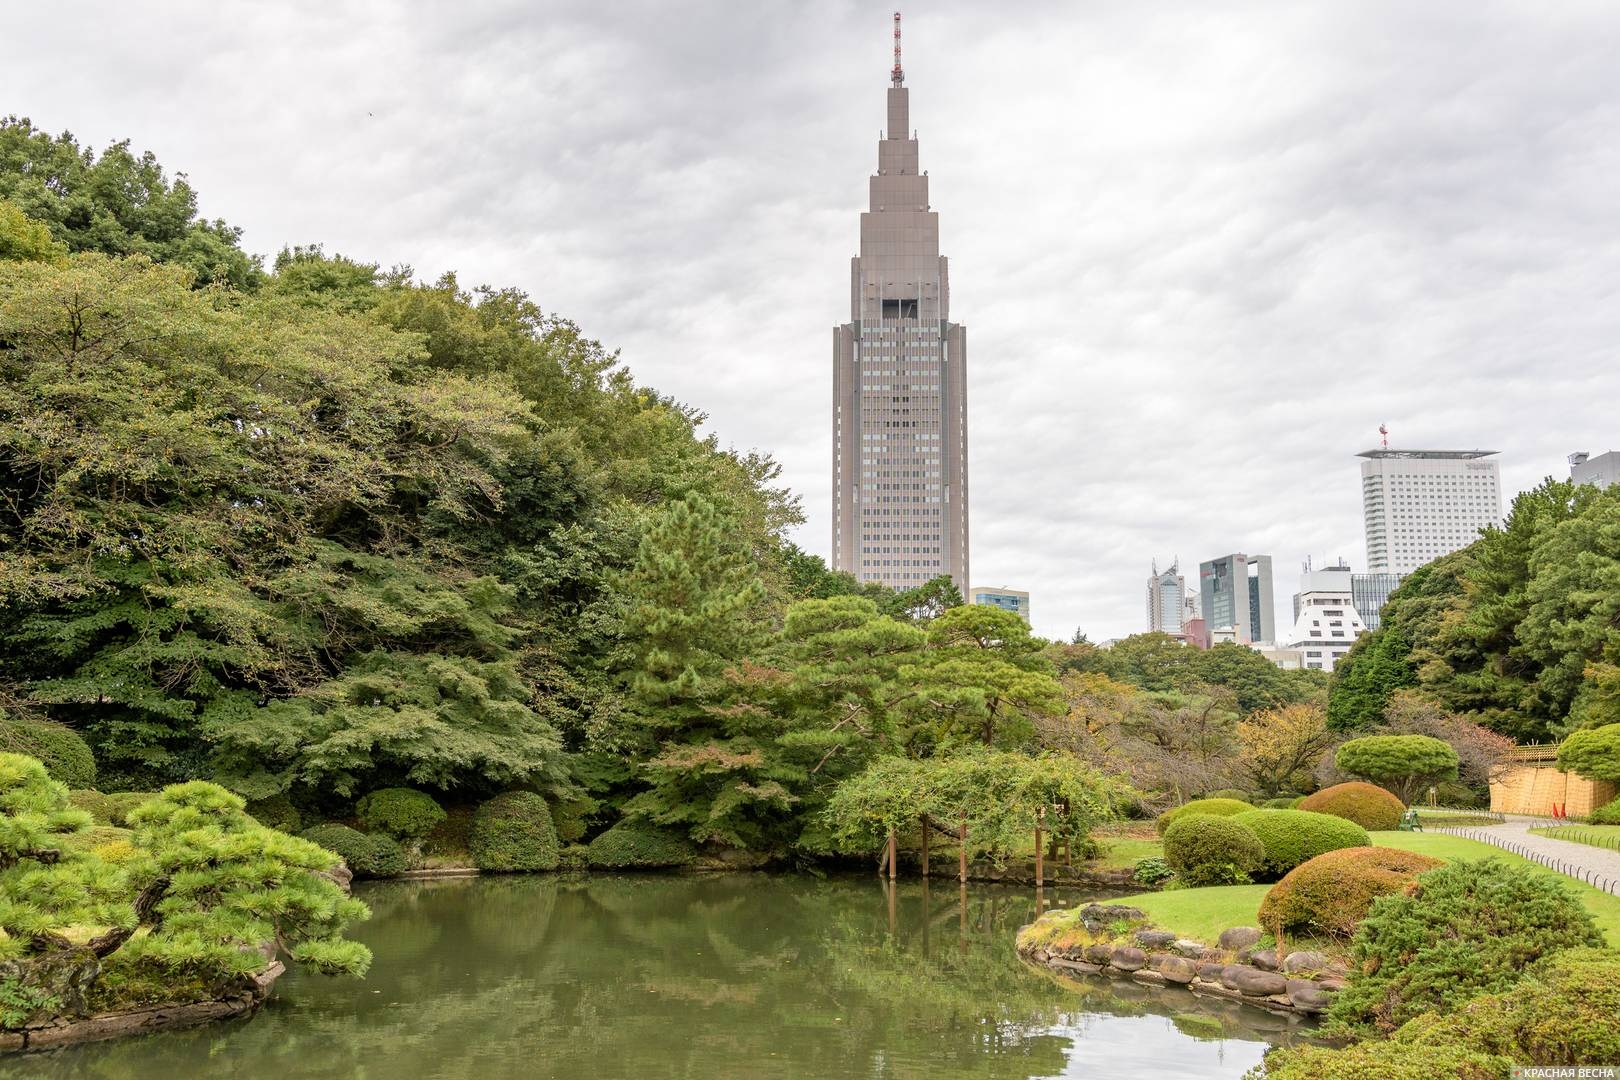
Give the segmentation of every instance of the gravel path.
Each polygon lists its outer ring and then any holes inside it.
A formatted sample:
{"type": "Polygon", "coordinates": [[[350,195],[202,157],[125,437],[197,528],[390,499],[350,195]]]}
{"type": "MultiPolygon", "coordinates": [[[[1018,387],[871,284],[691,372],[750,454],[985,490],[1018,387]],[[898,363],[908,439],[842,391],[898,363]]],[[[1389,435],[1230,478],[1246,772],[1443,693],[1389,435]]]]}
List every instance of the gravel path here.
{"type": "Polygon", "coordinates": [[[1499,825],[1436,830],[1491,844],[1527,858],[1614,895],[1620,895],[1620,851],[1557,839],[1530,833],[1532,827],[1559,825],[1549,818],[1510,817],[1499,825]]]}

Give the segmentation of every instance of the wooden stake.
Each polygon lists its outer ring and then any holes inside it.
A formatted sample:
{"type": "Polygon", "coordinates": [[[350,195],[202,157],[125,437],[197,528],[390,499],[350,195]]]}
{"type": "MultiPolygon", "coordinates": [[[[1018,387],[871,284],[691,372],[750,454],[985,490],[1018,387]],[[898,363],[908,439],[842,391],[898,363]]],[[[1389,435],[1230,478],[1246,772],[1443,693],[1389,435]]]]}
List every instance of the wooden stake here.
{"type": "Polygon", "coordinates": [[[968,835],[967,817],[963,814],[959,828],[959,882],[965,887],[967,880],[967,852],[966,847],[968,835]]]}
{"type": "Polygon", "coordinates": [[[922,828],[921,853],[922,873],[924,879],[928,877],[930,872],[929,861],[929,837],[930,827],[926,815],[921,818],[922,828]]]}
{"type": "Polygon", "coordinates": [[[890,828],[888,840],[888,876],[890,881],[895,880],[897,873],[896,867],[897,849],[896,829],[890,828]]]}
{"type": "Polygon", "coordinates": [[[1038,812],[1034,835],[1035,845],[1035,873],[1037,888],[1038,890],[1044,882],[1044,864],[1043,857],[1044,853],[1042,827],[1044,823],[1045,810],[1043,806],[1038,812]]]}

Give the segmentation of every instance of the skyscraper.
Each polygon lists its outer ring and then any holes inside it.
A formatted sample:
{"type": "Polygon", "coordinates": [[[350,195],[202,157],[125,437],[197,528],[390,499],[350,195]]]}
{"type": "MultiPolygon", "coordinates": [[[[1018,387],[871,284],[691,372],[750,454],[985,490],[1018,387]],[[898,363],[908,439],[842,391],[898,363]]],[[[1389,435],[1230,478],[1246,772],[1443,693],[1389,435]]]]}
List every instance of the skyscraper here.
{"type": "Polygon", "coordinates": [[[1406,574],[1432,560],[1471,544],[1484,526],[1501,524],[1498,462],[1488,460],[1496,451],[1440,451],[1391,449],[1386,447],[1362,452],[1361,470],[1369,573],[1406,574]]]}
{"type": "Polygon", "coordinates": [[[897,589],[914,587],[940,575],[949,575],[960,591],[967,592],[969,565],[965,329],[949,320],[948,261],[939,254],[938,215],[930,209],[927,174],[919,170],[919,144],[910,131],[908,91],[899,62],[897,17],[896,60],[887,94],[887,132],[878,147],[878,170],[869,180],[869,209],[860,216],[860,253],[851,260],[851,321],[834,329],[833,565],[865,582],[879,582],[897,589]]]}
{"type": "Polygon", "coordinates": [[[1209,640],[1224,640],[1230,631],[1230,639],[1242,644],[1276,643],[1273,593],[1272,560],[1269,555],[1249,556],[1239,553],[1200,563],[1200,591],[1202,612],[1209,640]]]}
{"type": "Polygon", "coordinates": [[[1178,564],[1173,562],[1165,572],[1159,572],[1155,560],[1147,586],[1147,631],[1174,635],[1180,635],[1186,612],[1186,593],[1184,577],[1179,573],[1178,564]]]}

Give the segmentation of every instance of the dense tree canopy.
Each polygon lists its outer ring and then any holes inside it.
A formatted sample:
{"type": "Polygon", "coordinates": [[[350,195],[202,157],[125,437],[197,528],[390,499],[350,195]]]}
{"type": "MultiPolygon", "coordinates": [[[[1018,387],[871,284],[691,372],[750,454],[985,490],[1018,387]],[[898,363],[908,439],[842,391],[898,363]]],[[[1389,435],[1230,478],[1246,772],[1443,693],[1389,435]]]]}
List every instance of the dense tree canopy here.
{"type": "Polygon", "coordinates": [[[1336,669],[1329,699],[1330,723],[1343,731],[1376,724],[1395,691],[1413,688],[1443,708],[1523,741],[1552,739],[1577,728],[1613,722],[1620,717],[1620,490],[1551,480],[1516,497],[1503,527],[1487,529],[1476,543],[1414,571],[1391,596],[1379,630],[1362,638],[1336,669]]]}

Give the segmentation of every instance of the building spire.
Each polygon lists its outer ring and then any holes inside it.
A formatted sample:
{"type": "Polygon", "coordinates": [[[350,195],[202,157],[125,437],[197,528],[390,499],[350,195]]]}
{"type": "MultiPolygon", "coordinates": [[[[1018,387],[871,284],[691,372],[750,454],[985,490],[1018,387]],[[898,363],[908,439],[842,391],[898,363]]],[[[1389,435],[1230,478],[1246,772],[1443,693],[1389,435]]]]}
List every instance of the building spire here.
{"type": "Polygon", "coordinates": [[[892,85],[896,88],[903,87],[904,74],[902,64],[901,33],[901,13],[897,10],[893,15],[893,67],[891,73],[892,85]]]}

